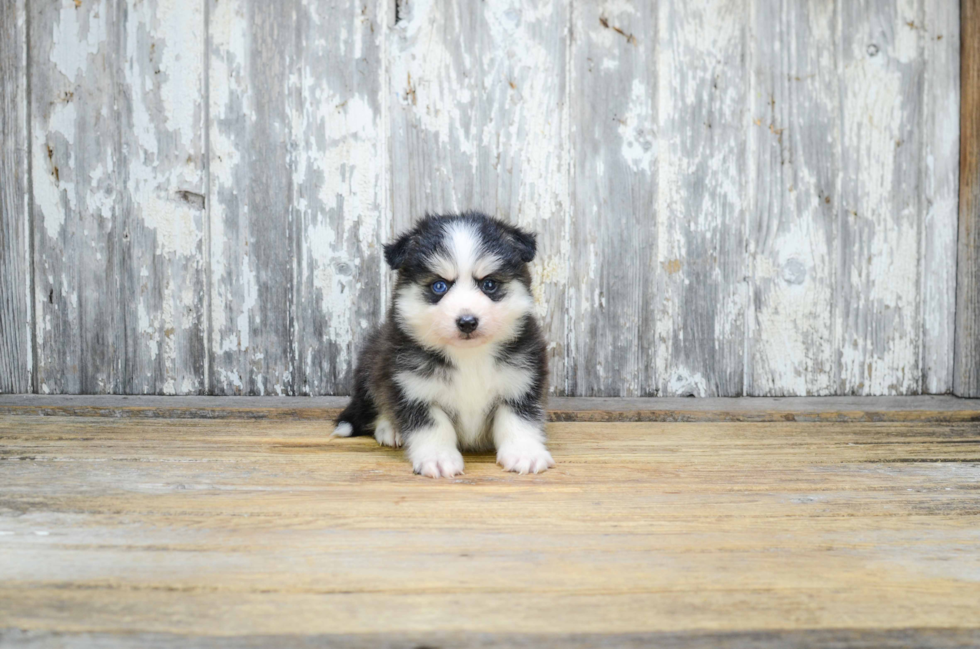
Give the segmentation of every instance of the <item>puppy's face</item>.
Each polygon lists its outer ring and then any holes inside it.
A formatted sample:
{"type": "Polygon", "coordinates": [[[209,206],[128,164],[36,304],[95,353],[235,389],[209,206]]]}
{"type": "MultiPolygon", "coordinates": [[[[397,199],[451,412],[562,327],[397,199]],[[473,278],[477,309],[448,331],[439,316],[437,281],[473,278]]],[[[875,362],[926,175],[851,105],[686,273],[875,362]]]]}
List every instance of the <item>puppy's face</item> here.
{"type": "Polygon", "coordinates": [[[395,316],[403,327],[413,338],[426,347],[439,349],[477,347],[491,342],[508,340],[516,334],[520,321],[533,307],[527,263],[534,258],[535,244],[533,235],[483,215],[466,214],[452,217],[426,217],[412,230],[385,248],[386,259],[399,273],[394,302],[395,316]]]}

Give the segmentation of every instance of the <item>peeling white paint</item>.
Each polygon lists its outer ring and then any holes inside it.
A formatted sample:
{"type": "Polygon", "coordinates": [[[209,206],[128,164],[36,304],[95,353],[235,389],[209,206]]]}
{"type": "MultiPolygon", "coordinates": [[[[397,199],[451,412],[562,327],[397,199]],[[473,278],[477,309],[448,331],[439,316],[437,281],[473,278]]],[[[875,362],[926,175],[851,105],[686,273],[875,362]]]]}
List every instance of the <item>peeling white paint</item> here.
{"type": "Polygon", "coordinates": [[[75,80],[78,74],[85,70],[89,57],[97,54],[105,40],[105,9],[82,13],[72,2],[62,2],[58,21],[54,23],[51,38],[50,60],[63,75],[71,80],[75,80]]]}
{"type": "Polygon", "coordinates": [[[833,341],[836,257],[834,244],[836,181],[840,166],[834,151],[841,134],[837,124],[840,106],[835,64],[832,54],[835,41],[833,4],[791,5],[776,13],[771,6],[758,6],[753,17],[755,27],[750,44],[751,68],[757,70],[752,79],[752,115],[757,117],[746,127],[750,138],[748,159],[749,183],[748,249],[751,266],[745,339],[746,393],[761,396],[832,394],[836,390],[835,362],[838,352],[833,341]]]}
{"type": "MultiPolygon", "coordinates": [[[[376,320],[375,299],[387,281],[378,244],[389,235],[388,199],[399,229],[425,210],[483,209],[539,232],[532,291],[553,351],[553,381],[563,390],[565,356],[574,359],[595,330],[623,331],[623,346],[584,361],[583,376],[606,392],[707,395],[737,389],[738,354],[744,353],[746,388],[774,394],[889,393],[948,390],[951,379],[956,206],[958,17],[951,6],[902,0],[870,13],[865,24],[819,3],[781,9],[771,22],[782,31],[770,49],[785,71],[749,51],[768,5],[758,2],[659,3],[648,31],[644,4],[621,0],[592,5],[503,1],[474,6],[426,0],[403,3],[399,25],[388,25],[386,6],[297,2],[283,22],[284,88],[260,87],[247,0],[211,2],[211,70],[204,70],[203,4],[148,0],[129,8],[119,53],[108,51],[113,15],[103,3],[64,3],[39,11],[35,73],[44,75],[30,128],[39,242],[36,338],[41,369],[77,366],[82,345],[66,325],[101,308],[113,286],[92,288],[99,264],[118,263],[119,249],[108,246],[128,235],[141,294],[130,300],[137,343],[136,389],[188,394],[206,387],[189,366],[192,343],[207,315],[215,324],[206,343],[216,357],[215,382],[229,391],[285,394],[349,381],[356,342],[376,320]],[[284,142],[285,160],[269,161],[269,173],[286,174],[288,229],[298,240],[289,306],[296,345],[283,360],[260,301],[270,280],[254,246],[266,233],[246,228],[254,213],[245,184],[278,142],[284,142]],[[609,124],[570,122],[586,74],[622,79],[609,124]],[[620,272],[624,245],[609,233],[621,223],[648,226],[649,258],[626,260],[659,269],[633,285],[637,272],[620,272]],[[649,208],[626,214],[608,198],[656,186],[649,208]],[[204,195],[203,133],[210,136],[208,212],[179,192],[204,195]],[[208,217],[213,300],[208,315],[202,283],[208,217]],[[270,93],[284,117],[264,122],[257,107],[270,93]],[[821,146],[843,156],[834,169],[811,153],[821,146]],[[589,138],[608,137],[608,150],[575,149],[589,138]],[[204,73],[210,77],[210,124],[204,129],[204,73]],[[104,93],[111,78],[124,101],[116,105],[104,93]],[[576,68],[575,54],[587,45],[593,60],[576,68]],[[576,16],[589,16],[585,29],[568,32],[576,16]],[[642,328],[656,331],[657,345],[646,345],[642,328]],[[121,114],[133,128],[115,134],[121,114]],[[645,72],[644,47],[657,54],[645,72]],[[599,197],[575,206],[572,196],[599,197]],[[268,130],[273,143],[256,142],[268,130]]],[[[87,384],[117,390],[112,368],[100,368],[87,384]]],[[[66,389],[51,376],[39,383],[43,393],[66,389]]]]}
{"type": "MultiPolygon", "coordinates": [[[[901,3],[893,19],[895,42],[866,44],[867,39],[855,38],[843,71],[843,145],[845,152],[845,179],[843,236],[854,243],[846,258],[843,299],[848,307],[839,309],[837,327],[840,352],[840,389],[855,394],[904,394],[918,391],[921,381],[918,315],[921,296],[918,278],[920,242],[916,204],[909,201],[913,179],[906,168],[896,166],[913,142],[915,126],[909,120],[911,107],[901,100],[913,82],[911,60],[917,56],[917,37],[905,22],[913,19],[908,1],[901,3]]],[[[869,25],[855,25],[856,33],[876,33],[874,26],[879,17],[869,17],[869,25]]]]}
{"type": "Polygon", "coordinates": [[[240,351],[248,351],[250,347],[251,313],[258,301],[258,280],[249,263],[249,257],[247,250],[241,259],[241,272],[239,276],[242,283],[242,303],[237,315],[236,323],[237,341],[227,339],[223,342],[222,350],[230,350],[236,348],[240,351]]]}
{"type": "Polygon", "coordinates": [[[621,120],[619,126],[619,133],[622,139],[621,156],[634,171],[652,172],[657,153],[656,141],[653,136],[652,130],[654,125],[650,98],[652,94],[641,79],[633,79],[628,110],[621,120]]]}
{"type": "Polygon", "coordinates": [[[675,377],[713,376],[708,394],[738,394],[742,391],[746,294],[743,283],[745,174],[744,170],[747,81],[744,67],[738,65],[745,48],[744,12],[740,2],[720,0],[700,5],[667,2],[659,6],[657,21],[659,45],[657,75],[658,128],[657,199],[657,257],[660,267],[679,262],[684,272],[661,275],[658,285],[661,301],[654,314],[658,343],[655,354],[656,373],[661,393],[670,396],[679,390],[675,377]]]}
{"type": "Polygon", "coordinates": [[[73,159],[71,148],[64,148],[59,142],[74,142],[77,116],[74,102],[63,103],[59,102],[51,106],[50,119],[46,124],[40,123],[34,126],[34,144],[32,148],[33,166],[35,170],[33,188],[35,204],[42,214],[44,227],[48,237],[58,238],[64,225],[66,211],[73,212],[77,209],[73,159]]]}

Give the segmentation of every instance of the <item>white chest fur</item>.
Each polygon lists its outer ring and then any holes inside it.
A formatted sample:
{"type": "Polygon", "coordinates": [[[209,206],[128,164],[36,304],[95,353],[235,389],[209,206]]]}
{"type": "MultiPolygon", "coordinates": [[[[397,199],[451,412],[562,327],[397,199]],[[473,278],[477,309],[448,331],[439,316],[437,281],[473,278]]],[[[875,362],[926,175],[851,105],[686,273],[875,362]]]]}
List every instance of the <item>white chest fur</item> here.
{"type": "Polygon", "coordinates": [[[490,427],[488,417],[494,405],[503,399],[517,398],[526,392],[532,382],[532,375],[528,370],[496,362],[492,349],[478,348],[454,357],[456,368],[438,372],[430,377],[423,377],[407,372],[397,374],[396,380],[409,397],[425,401],[441,408],[454,419],[460,447],[464,449],[473,449],[489,446],[486,435],[490,427]]]}

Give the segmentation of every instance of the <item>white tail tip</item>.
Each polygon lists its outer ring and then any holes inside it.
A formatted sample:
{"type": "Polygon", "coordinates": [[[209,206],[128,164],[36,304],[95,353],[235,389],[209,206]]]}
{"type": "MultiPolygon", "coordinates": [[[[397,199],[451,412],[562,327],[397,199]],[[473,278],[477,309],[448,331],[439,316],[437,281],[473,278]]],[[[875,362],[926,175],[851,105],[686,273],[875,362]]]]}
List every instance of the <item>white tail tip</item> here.
{"type": "Polygon", "coordinates": [[[335,437],[350,437],[353,432],[353,428],[351,424],[347,422],[339,422],[330,436],[335,437]]]}

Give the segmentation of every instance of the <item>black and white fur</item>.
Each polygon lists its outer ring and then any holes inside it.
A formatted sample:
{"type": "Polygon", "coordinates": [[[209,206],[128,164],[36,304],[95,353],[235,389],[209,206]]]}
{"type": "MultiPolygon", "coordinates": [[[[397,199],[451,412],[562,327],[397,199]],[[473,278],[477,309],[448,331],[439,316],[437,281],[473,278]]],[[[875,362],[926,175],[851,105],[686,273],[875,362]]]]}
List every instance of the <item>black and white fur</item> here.
{"type": "Polygon", "coordinates": [[[398,274],[388,319],[372,333],[358,359],[352,400],[336,421],[335,437],[372,434],[381,445],[404,446],[415,473],[435,478],[460,475],[465,467],[460,450],[497,450],[497,461],[506,471],[535,474],[555,465],[545,445],[543,403],[547,387],[546,346],[533,312],[529,266],[536,253],[535,235],[485,215],[473,212],[446,216],[426,216],[412,229],[384,248],[386,261],[398,274]]]}

